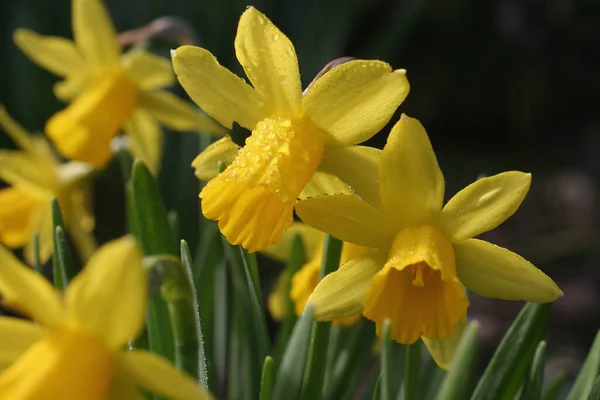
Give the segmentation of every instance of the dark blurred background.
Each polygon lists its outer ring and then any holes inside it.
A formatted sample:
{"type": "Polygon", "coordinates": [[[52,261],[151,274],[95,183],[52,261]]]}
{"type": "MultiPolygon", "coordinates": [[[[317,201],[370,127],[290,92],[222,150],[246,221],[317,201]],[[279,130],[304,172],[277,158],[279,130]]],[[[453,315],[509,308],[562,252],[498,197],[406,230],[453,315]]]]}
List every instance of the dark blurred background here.
{"type": "MultiPolygon", "coordinates": [[[[508,222],[484,238],[515,251],[529,259],[558,282],[566,295],[555,303],[549,346],[551,358],[548,374],[576,369],[600,325],[600,2],[592,0],[393,0],[264,1],[250,3],[267,15],[295,44],[304,86],[332,59],[344,56],[381,59],[407,71],[412,91],[392,121],[397,121],[400,111],[420,119],[427,129],[447,180],[447,198],[480,176],[512,169],[533,172],[532,189],[523,206],[508,222]]],[[[0,4],[0,102],[29,129],[41,131],[47,118],[63,106],[52,95],[51,87],[56,78],[27,60],[12,43],[12,30],[22,26],[47,35],[71,36],[70,0],[3,0],[0,4]]],[[[184,18],[193,30],[182,29],[186,40],[193,40],[214,53],[222,64],[241,74],[232,49],[238,18],[249,3],[245,1],[161,0],[107,0],[108,8],[119,31],[136,29],[164,15],[184,18]]],[[[161,182],[167,206],[180,212],[182,237],[194,244],[198,237],[198,220],[197,182],[189,165],[201,143],[197,135],[168,133],[161,182]]],[[[96,189],[97,235],[101,242],[124,233],[123,193],[116,161],[97,178],[96,189]]],[[[473,297],[470,315],[481,320],[484,356],[488,357],[522,304],[473,297]]],[[[154,51],[168,57],[168,49],[178,45],[167,40],[153,40],[148,43],[154,51]]],[[[382,148],[390,126],[368,143],[382,148]]]]}

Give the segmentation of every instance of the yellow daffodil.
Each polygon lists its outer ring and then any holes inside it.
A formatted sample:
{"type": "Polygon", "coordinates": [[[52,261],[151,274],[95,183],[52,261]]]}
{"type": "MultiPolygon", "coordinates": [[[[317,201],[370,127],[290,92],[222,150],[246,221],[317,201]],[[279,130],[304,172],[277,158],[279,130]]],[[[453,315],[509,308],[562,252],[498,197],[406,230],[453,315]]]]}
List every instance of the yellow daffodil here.
{"type": "Polygon", "coordinates": [[[41,136],[32,135],[9,116],[4,108],[0,107],[0,126],[21,150],[0,150],[0,178],[12,186],[0,190],[0,242],[11,248],[25,247],[24,255],[28,263],[32,264],[34,259],[33,238],[35,232],[39,233],[39,247],[41,262],[47,261],[52,254],[53,242],[51,198],[56,197],[61,208],[67,229],[81,257],[86,260],[96,248],[95,240],[91,233],[94,227],[94,219],[91,209],[91,200],[89,183],[86,178],[93,171],[89,165],[77,162],[61,163],[55,156],[45,138],[41,136]]]}
{"type": "Polygon", "coordinates": [[[142,264],[141,254],[133,238],[127,237],[106,244],[91,257],[87,266],[69,285],[64,295],[59,294],[44,278],[22,264],[7,250],[0,246],[0,293],[3,299],[21,310],[38,323],[7,317],[0,317],[0,400],[30,400],[61,399],[65,400],[144,399],[137,389],[144,388],[171,399],[182,400],[208,399],[212,397],[190,378],[183,375],[161,357],[143,350],[125,350],[126,343],[138,335],[143,325],[148,293],[148,279],[146,270],[142,264]]]}
{"type": "MultiPolygon", "coordinates": [[[[283,235],[282,240],[278,243],[268,247],[263,253],[279,261],[284,261],[288,259],[293,238],[297,235],[301,236],[304,246],[304,251],[307,262],[294,274],[291,280],[291,288],[289,296],[294,303],[296,315],[301,315],[309,297],[318,283],[323,253],[324,233],[302,223],[294,223],[283,235]]],[[[286,306],[288,296],[287,289],[290,285],[289,275],[284,272],[280,276],[268,300],[269,310],[274,319],[279,320],[283,319],[287,313],[286,306]]],[[[340,258],[340,265],[366,253],[370,249],[346,242],[344,242],[340,258]]],[[[353,324],[359,320],[360,312],[355,315],[334,320],[333,323],[348,326],[353,324]]]]}
{"type": "Polygon", "coordinates": [[[60,100],[72,102],[66,109],[55,114],[47,123],[45,131],[61,154],[70,159],[88,163],[97,168],[104,166],[111,158],[110,140],[122,129],[128,134],[133,153],[142,159],[156,172],[161,159],[162,133],[159,122],[175,130],[221,133],[222,128],[192,106],[170,93],[161,89],[174,84],[175,80],[171,65],[167,60],[139,49],[135,49],[121,56],[121,47],[117,39],[116,33],[104,6],[100,0],[72,0],[73,41],[58,37],[42,36],[28,30],[20,29],[15,32],[14,39],[18,47],[36,63],[65,79],[54,86],[54,93],[60,100]]]}
{"type": "Polygon", "coordinates": [[[267,18],[251,6],[241,16],[235,41],[236,55],[253,87],[220,65],[210,52],[199,47],[183,46],[172,52],[173,66],[181,85],[200,107],[226,127],[232,128],[233,121],[253,132],[226,170],[210,181],[201,192],[203,214],[209,219],[218,220],[220,230],[231,243],[242,245],[252,253],[279,241],[283,232],[293,224],[293,208],[297,198],[325,182],[334,174],[358,191],[354,184],[357,170],[372,170],[377,162],[376,152],[353,146],[371,137],[386,124],[408,93],[409,86],[404,69],[394,71],[385,62],[370,60],[355,60],[340,65],[330,70],[312,84],[303,95],[295,49],[289,39],[267,18]]]}
{"type": "Polygon", "coordinates": [[[355,197],[342,195],[311,198],[299,203],[296,209],[303,221],[343,240],[376,249],[345,264],[320,282],[308,301],[314,305],[317,320],[327,320],[360,313],[377,323],[378,332],[386,318],[391,319],[391,336],[400,343],[413,343],[421,336],[439,365],[447,368],[465,320],[468,303],[464,287],[480,295],[509,300],[523,300],[542,303],[556,300],[563,293],[548,276],[515,253],[474,237],[498,226],[516,211],[528,191],[531,180],[530,174],[512,171],[480,179],[459,192],[443,207],[444,179],[424,128],[418,121],[404,115],[394,127],[382,152],[378,186],[372,189],[380,194],[381,206],[376,207],[355,197]]]}

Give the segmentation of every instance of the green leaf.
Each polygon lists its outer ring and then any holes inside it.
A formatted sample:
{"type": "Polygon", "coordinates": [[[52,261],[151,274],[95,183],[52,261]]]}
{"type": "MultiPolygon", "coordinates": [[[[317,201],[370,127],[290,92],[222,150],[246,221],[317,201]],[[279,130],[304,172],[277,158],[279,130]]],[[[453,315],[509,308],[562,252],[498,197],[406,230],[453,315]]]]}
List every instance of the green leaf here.
{"type": "Polygon", "coordinates": [[[404,400],[417,400],[419,395],[418,390],[420,374],[422,340],[419,339],[418,341],[407,346],[405,370],[404,387],[404,400]]]}
{"type": "Polygon", "coordinates": [[[271,398],[273,387],[273,379],[274,381],[273,373],[273,359],[269,356],[267,356],[264,362],[262,371],[260,391],[260,400],[271,400],[271,398]]]}
{"type": "Polygon", "coordinates": [[[53,247],[53,274],[54,284],[57,289],[64,290],[71,279],[77,275],[78,270],[69,249],[69,245],[68,240],[64,231],[64,225],[61,210],[57,198],[52,198],[52,216],[54,236],[53,247]]]}
{"type": "Polygon", "coordinates": [[[299,398],[301,392],[303,380],[314,315],[313,307],[309,306],[299,318],[292,332],[290,339],[280,362],[273,391],[273,400],[295,400],[299,398]]]}
{"type": "Polygon", "coordinates": [[[522,387],[520,396],[520,400],[536,400],[541,399],[544,371],[546,348],[546,341],[540,341],[535,353],[532,363],[522,387]]]}
{"type": "MultiPolygon", "coordinates": [[[[329,344],[329,338],[331,322],[314,322],[313,324],[309,353],[307,357],[307,368],[305,372],[301,398],[304,400],[320,400],[323,395],[324,378],[329,344]]],[[[324,249],[321,266],[320,275],[320,279],[334,271],[339,267],[342,244],[340,240],[329,235],[325,235],[324,249]]]]}
{"type": "Polygon", "coordinates": [[[550,383],[548,383],[543,393],[542,400],[558,400],[560,394],[564,391],[565,385],[567,379],[567,375],[562,372],[554,377],[550,383]]]}
{"type": "Polygon", "coordinates": [[[193,308],[193,314],[195,325],[195,330],[197,347],[198,379],[200,384],[207,389],[209,389],[206,356],[204,348],[203,332],[201,319],[199,311],[198,298],[193,278],[193,263],[188,245],[185,240],[181,240],[181,246],[180,250],[181,254],[181,260],[184,267],[185,277],[188,286],[191,292],[191,300],[193,308]]]}
{"type": "Polygon", "coordinates": [[[600,400],[600,376],[598,376],[595,381],[593,385],[587,400],[600,400]]]}
{"type": "Polygon", "coordinates": [[[541,304],[527,303],[516,318],[501,342],[479,382],[471,399],[476,400],[496,400],[513,399],[522,383],[539,341],[545,336],[551,309],[551,303],[541,304]]]}
{"type": "Polygon", "coordinates": [[[475,374],[475,367],[477,356],[477,340],[479,332],[479,323],[475,321],[469,324],[464,331],[458,344],[456,352],[448,373],[437,396],[437,400],[461,400],[469,397],[469,388],[475,374]]]}
{"type": "Polygon", "coordinates": [[[599,374],[600,366],[600,330],[596,335],[595,339],[583,365],[568,395],[567,400],[576,400],[585,399],[590,393],[595,381],[599,374]]]}
{"type": "Polygon", "coordinates": [[[430,355],[427,359],[420,382],[422,390],[421,393],[421,399],[435,399],[439,392],[441,387],[447,376],[447,372],[439,367],[433,358],[430,355]]]}
{"type": "Polygon", "coordinates": [[[373,400],[383,400],[383,395],[384,389],[382,389],[383,374],[383,370],[379,375],[376,382],[374,391],[373,392],[373,400]]]}
{"type": "Polygon", "coordinates": [[[391,336],[391,321],[387,318],[385,318],[383,326],[383,333],[381,341],[381,350],[380,363],[381,373],[378,382],[381,400],[393,400],[393,381],[394,377],[392,376],[394,371],[393,362],[391,336]]]}

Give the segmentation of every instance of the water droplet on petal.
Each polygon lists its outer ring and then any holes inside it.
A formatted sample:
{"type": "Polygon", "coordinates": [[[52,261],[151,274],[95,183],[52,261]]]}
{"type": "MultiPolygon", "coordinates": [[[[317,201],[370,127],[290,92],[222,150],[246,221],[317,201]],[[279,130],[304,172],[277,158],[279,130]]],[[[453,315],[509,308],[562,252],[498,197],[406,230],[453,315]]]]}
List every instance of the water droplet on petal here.
{"type": "Polygon", "coordinates": [[[276,41],[280,38],[280,35],[278,33],[274,33],[272,36],[273,40],[276,41]]]}

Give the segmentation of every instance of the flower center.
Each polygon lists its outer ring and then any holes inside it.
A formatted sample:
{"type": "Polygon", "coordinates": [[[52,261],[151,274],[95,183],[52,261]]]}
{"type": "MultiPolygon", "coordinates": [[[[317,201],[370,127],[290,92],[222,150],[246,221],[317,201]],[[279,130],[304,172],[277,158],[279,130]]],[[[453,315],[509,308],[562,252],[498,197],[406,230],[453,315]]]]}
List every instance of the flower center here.
{"type": "Polygon", "coordinates": [[[293,207],[297,197],[315,172],[323,156],[324,141],[317,129],[312,123],[288,118],[272,117],[259,122],[244,146],[230,165],[218,176],[209,182],[200,194],[203,214],[210,219],[219,221],[219,227],[230,243],[241,244],[251,252],[263,249],[269,245],[280,240],[282,233],[293,223],[293,207]]]}
{"type": "Polygon", "coordinates": [[[427,225],[403,229],[397,235],[392,244],[385,267],[375,275],[365,299],[364,316],[376,322],[379,333],[385,318],[391,319],[391,333],[393,338],[400,343],[412,343],[422,336],[437,339],[449,336],[457,325],[460,318],[465,315],[469,303],[464,293],[464,288],[456,276],[455,257],[452,245],[436,228],[427,225]]]}
{"type": "Polygon", "coordinates": [[[31,345],[23,355],[0,376],[0,398],[5,399],[23,400],[46,399],[83,399],[98,400],[105,399],[114,373],[113,355],[100,340],[89,333],[73,329],[69,329],[51,333],[45,338],[31,345]]]}
{"type": "Polygon", "coordinates": [[[88,163],[98,168],[104,166],[110,159],[111,155],[110,142],[136,108],[139,94],[136,86],[121,70],[116,68],[104,71],[96,77],[89,87],[81,94],[65,109],[54,115],[46,125],[46,133],[54,143],[61,154],[70,159],[88,163]]]}

